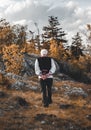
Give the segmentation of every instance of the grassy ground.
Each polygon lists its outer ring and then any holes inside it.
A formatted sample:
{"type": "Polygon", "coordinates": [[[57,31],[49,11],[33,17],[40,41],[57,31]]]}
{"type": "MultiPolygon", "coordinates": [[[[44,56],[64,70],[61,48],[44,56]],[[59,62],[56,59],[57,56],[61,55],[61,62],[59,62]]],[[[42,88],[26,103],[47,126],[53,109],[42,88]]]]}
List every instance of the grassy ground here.
{"type": "MultiPolygon", "coordinates": [[[[1,84],[0,87],[0,93],[1,91],[0,100],[0,130],[91,130],[91,91],[87,92],[88,88],[89,90],[91,89],[91,85],[87,85],[82,83],[66,81],[54,81],[54,86],[58,88],[58,91],[53,92],[53,102],[48,108],[44,108],[42,104],[42,100],[41,98],[42,96],[40,91],[26,90],[20,90],[10,89],[6,87],[7,86],[1,84]],[[64,91],[62,88],[63,85],[70,85],[74,87],[79,87],[83,88],[88,94],[88,97],[84,98],[80,96],[78,97],[69,97],[64,95],[64,91]],[[25,101],[23,105],[21,102],[20,104],[19,99],[23,99],[25,101]],[[61,105],[68,105],[68,107],[61,107],[61,105]]],[[[33,84],[37,85],[37,81],[35,77],[32,77],[32,81],[34,80],[33,84]]]]}

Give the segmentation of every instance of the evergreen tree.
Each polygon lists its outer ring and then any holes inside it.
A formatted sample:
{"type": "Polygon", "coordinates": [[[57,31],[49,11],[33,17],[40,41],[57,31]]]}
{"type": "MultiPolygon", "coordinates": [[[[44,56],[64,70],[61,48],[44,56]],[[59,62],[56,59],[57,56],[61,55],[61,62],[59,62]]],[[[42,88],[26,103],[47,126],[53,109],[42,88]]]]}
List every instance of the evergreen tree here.
{"type": "Polygon", "coordinates": [[[61,24],[58,22],[58,18],[53,16],[49,16],[48,23],[49,21],[49,25],[48,26],[44,26],[43,28],[44,34],[42,35],[45,40],[45,41],[49,41],[52,40],[52,39],[57,41],[58,47],[61,41],[62,44],[63,42],[67,42],[67,40],[63,39],[63,35],[64,37],[66,35],[64,31],[62,31],[62,28],[57,27],[61,24]]]}
{"type": "Polygon", "coordinates": [[[82,47],[82,40],[80,35],[77,31],[77,33],[74,37],[73,39],[72,37],[73,42],[72,40],[71,50],[72,56],[76,58],[77,59],[79,59],[80,55],[83,56],[82,47]]]}

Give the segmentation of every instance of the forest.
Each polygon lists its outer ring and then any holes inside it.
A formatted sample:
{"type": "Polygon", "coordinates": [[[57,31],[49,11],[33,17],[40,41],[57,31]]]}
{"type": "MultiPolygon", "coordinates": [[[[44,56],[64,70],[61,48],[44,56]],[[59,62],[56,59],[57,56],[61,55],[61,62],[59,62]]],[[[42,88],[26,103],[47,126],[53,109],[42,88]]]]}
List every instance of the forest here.
{"type": "Polygon", "coordinates": [[[30,54],[35,54],[39,55],[42,48],[44,48],[48,49],[49,53],[49,56],[54,58],[58,63],[60,66],[60,72],[64,73],[68,75],[77,80],[84,81],[87,83],[90,83],[91,81],[91,45],[87,43],[89,42],[90,44],[91,40],[91,25],[89,24],[86,25],[87,28],[86,29],[87,34],[83,32],[87,40],[86,44],[84,46],[83,41],[80,32],[77,32],[72,39],[72,43],[69,44],[67,39],[66,36],[67,35],[60,25],[59,20],[58,22],[58,17],[53,16],[49,16],[48,21],[49,24],[43,26],[43,32],[41,35],[38,26],[38,25],[36,22],[35,25],[37,30],[37,34],[31,30],[28,30],[27,32],[27,24],[26,26],[18,25],[12,25],[4,19],[1,19],[0,22],[0,55],[1,61],[5,62],[4,63],[4,67],[6,72],[12,72],[16,74],[16,73],[20,75],[21,73],[23,58],[25,53],[30,54]]]}

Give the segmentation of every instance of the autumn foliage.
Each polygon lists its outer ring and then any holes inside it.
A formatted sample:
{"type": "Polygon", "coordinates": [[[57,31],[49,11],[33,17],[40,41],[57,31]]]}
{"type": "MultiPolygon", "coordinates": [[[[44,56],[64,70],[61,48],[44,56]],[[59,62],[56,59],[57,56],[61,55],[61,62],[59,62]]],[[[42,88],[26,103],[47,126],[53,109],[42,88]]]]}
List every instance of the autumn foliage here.
{"type": "Polygon", "coordinates": [[[9,46],[4,46],[3,51],[3,58],[5,62],[6,70],[8,72],[12,72],[16,74],[20,74],[19,73],[22,67],[23,57],[23,56],[20,51],[19,48],[19,47],[20,46],[13,44],[9,46]]]}
{"type": "MultiPolygon", "coordinates": [[[[77,31],[77,34],[71,39],[73,39],[72,44],[71,43],[68,47],[67,39],[66,41],[64,37],[66,34],[62,29],[62,28],[57,27],[60,25],[58,21],[57,17],[50,17],[49,20],[49,24],[48,26],[44,26],[44,34],[42,34],[42,42],[40,39],[36,40],[36,36],[34,36],[34,32],[32,32],[32,39],[28,39],[30,40],[28,42],[26,36],[27,35],[26,28],[22,26],[18,25],[11,26],[5,19],[1,19],[0,22],[0,55],[1,55],[4,62],[5,67],[5,71],[10,72],[14,72],[12,73],[18,74],[20,73],[22,68],[23,58],[24,53],[33,54],[40,54],[40,50],[43,48],[44,48],[48,49],[49,53],[49,56],[54,58],[55,59],[60,63],[61,61],[69,65],[66,68],[66,72],[67,70],[69,75],[69,72],[72,76],[86,74],[86,75],[90,74],[91,70],[91,47],[90,45],[85,48],[86,49],[88,50],[88,53],[84,52],[84,48],[82,42],[82,39],[79,33],[77,31]]],[[[88,39],[91,43],[90,35],[91,37],[91,25],[89,24],[88,23],[87,28],[90,33],[88,39]]],[[[39,33],[37,35],[39,39],[40,38],[39,33]]]]}

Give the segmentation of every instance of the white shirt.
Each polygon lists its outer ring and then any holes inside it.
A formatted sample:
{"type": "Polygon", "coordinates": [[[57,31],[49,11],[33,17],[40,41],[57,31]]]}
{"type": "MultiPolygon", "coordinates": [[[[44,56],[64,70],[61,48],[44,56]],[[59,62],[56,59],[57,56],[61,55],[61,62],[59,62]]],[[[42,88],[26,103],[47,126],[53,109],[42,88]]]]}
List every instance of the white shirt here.
{"type": "MultiPolygon", "coordinates": [[[[53,74],[54,74],[56,70],[56,66],[54,61],[51,57],[51,70],[50,68],[48,78],[53,78],[53,74]]],[[[39,78],[41,78],[41,71],[39,65],[38,59],[36,59],[35,64],[35,74],[38,75],[39,78]]]]}

